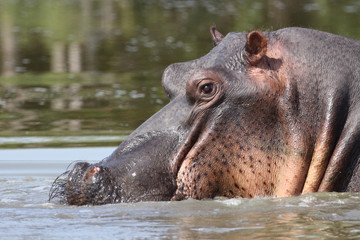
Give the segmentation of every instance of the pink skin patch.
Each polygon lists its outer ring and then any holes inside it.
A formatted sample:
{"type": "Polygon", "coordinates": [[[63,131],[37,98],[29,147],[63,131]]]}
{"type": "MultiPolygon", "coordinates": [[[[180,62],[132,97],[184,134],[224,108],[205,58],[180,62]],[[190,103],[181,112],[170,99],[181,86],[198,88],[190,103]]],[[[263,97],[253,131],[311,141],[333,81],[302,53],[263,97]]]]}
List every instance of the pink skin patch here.
{"type": "Polygon", "coordinates": [[[99,167],[90,167],[85,176],[83,180],[85,182],[86,182],[90,179],[97,173],[101,170],[100,169],[99,167]]]}

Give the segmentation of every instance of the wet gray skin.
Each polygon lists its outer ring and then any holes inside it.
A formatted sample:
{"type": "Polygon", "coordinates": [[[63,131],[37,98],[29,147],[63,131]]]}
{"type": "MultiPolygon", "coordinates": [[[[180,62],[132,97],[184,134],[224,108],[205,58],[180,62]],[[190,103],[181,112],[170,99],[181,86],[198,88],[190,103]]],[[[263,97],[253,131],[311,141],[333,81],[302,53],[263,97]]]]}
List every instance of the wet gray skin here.
{"type": "Polygon", "coordinates": [[[360,191],[360,169],[358,165],[360,144],[359,110],[360,88],[358,83],[360,46],[358,42],[335,35],[307,29],[291,28],[269,33],[254,32],[248,33],[228,33],[225,38],[214,28],[210,28],[215,47],[205,56],[189,62],[172,64],[164,71],[162,84],[170,100],[168,104],[139,127],[108,157],[96,164],[78,163],[54,182],[49,199],[57,198],[66,203],[75,205],[146,201],[180,200],[190,198],[203,199],[217,196],[236,197],[274,196],[281,197],[319,191],[360,191]]]}

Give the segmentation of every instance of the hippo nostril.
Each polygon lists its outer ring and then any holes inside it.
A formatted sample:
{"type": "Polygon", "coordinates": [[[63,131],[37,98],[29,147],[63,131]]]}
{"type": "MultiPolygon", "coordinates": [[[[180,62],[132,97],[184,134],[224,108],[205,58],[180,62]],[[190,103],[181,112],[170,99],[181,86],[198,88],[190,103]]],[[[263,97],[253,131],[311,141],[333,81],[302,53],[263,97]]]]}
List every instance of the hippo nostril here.
{"type": "Polygon", "coordinates": [[[90,167],[87,172],[83,180],[85,182],[86,182],[94,176],[94,175],[100,171],[100,168],[98,167],[90,167]]]}
{"type": "Polygon", "coordinates": [[[74,166],[72,170],[72,172],[85,172],[88,168],[90,165],[89,163],[85,162],[77,162],[74,166]]]}

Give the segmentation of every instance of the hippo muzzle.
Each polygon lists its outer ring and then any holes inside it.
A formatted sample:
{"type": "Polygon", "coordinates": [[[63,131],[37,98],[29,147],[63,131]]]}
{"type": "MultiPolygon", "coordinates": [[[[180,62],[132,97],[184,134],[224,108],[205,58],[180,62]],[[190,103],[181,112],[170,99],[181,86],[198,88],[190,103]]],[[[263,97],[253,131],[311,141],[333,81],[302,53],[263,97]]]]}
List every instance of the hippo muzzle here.
{"type": "Polygon", "coordinates": [[[163,201],[170,200],[176,189],[175,177],[168,163],[168,159],[172,152],[178,141],[178,136],[170,133],[165,134],[163,133],[155,132],[151,134],[141,135],[123,143],[113,154],[96,164],[90,164],[86,162],[77,162],[72,168],[61,175],[54,181],[50,194],[49,199],[59,198],[60,202],[72,205],[95,205],[125,202],[150,201],[163,201]]]}
{"type": "Polygon", "coordinates": [[[81,162],[75,164],[74,168],[70,171],[65,182],[67,184],[64,186],[66,202],[72,205],[78,205],[91,204],[95,205],[120,202],[121,198],[119,197],[121,196],[112,174],[108,168],[101,166],[92,165],[86,162],[81,162]]]}

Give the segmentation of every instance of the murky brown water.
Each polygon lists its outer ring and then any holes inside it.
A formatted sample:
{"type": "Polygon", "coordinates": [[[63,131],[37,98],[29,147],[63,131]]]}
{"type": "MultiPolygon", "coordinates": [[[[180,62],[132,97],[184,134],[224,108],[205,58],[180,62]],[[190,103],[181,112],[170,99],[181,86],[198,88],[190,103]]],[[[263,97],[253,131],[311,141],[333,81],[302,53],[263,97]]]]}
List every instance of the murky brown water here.
{"type": "Polygon", "coordinates": [[[339,34],[360,40],[360,2],[355,0],[336,1],[258,0],[203,0],[199,1],[155,0],[1,0],[0,6],[0,239],[222,239],[360,239],[360,194],[351,193],[326,193],[279,199],[272,198],[242,199],[191,200],[179,202],[151,202],[97,206],[72,207],[47,202],[49,189],[54,178],[65,170],[71,162],[79,160],[97,162],[111,153],[122,140],[141,123],[167,103],[167,98],[160,85],[161,73],[171,63],[199,58],[212,48],[208,28],[215,23],[219,30],[225,34],[230,31],[247,31],[253,29],[274,29],[290,26],[310,27],[339,34]]]}

